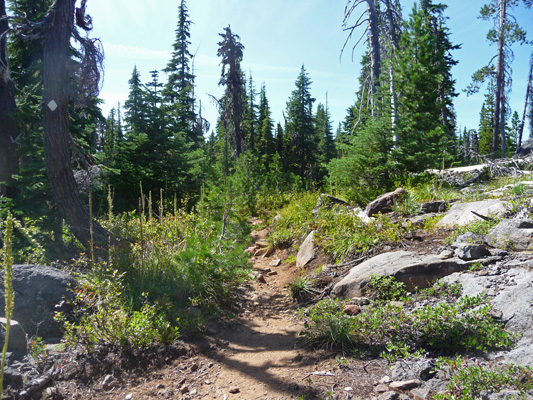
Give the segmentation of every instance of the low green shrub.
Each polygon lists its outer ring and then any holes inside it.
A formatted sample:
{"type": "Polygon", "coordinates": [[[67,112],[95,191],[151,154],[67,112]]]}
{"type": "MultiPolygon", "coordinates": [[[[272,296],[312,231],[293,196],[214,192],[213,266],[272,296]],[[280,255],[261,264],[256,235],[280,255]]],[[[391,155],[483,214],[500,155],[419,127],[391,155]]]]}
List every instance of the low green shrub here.
{"type": "Polygon", "coordinates": [[[396,280],[393,276],[371,275],[370,280],[370,287],[368,290],[369,293],[373,294],[374,299],[378,301],[385,301],[400,300],[404,298],[406,294],[405,284],[396,280]]]}
{"type": "MultiPolygon", "coordinates": [[[[423,350],[444,354],[452,354],[458,352],[477,352],[510,347],[516,339],[516,335],[504,330],[503,324],[495,321],[491,314],[491,306],[484,294],[473,297],[464,296],[452,304],[442,302],[409,310],[405,305],[383,301],[374,301],[355,316],[349,316],[343,313],[344,300],[324,300],[300,314],[305,321],[305,327],[302,333],[308,343],[331,347],[338,346],[345,350],[362,351],[392,359],[415,354],[423,350]]],[[[431,295],[448,297],[457,293],[457,287],[453,285],[437,289],[432,293],[425,291],[423,297],[431,295]]],[[[388,289],[386,298],[395,299],[403,293],[402,288],[388,281],[380,280],[386,283],[388,289]]]]}
{"type": "Polygon", "coordinates": [[[533,370],[529,367],[525,367],[517,366],[512,364],[503,366],[482,365],[477,362],[473,363],[459,357],[452,359],[447,359],[439,360],[436,367],[440,369],[443,368],[450,371],[449,382],[447,385],[447,393],[434,394],[433,399],[438,400],[467,400],[480,398],[483,391],[488,391],[491,393],[497,393],[505,389],[510,390],[517,390],[520,394],[520,398],[529,398],[526,392],[533,389],[533,380],[532,382],[533,370]]]}
{"type": "Polygon", "coordinates": [[[88,351],[98,345],[108,345],[115,346],[121,349],[132,349],[147,348],[157,344],[170,344],[179,336],[179,329],[167,319],[163,305],[145,303],[139,311],[133,311],[126,302],[123,294],[124,290],[123,281],[124,276],[116,271],[106,270],[88,273],[81,279],[80,286],[74,290],[73,309],[73,315],[68,316],[60,312],[56,314],[56,320],[63,324],[65,332],[64,340],[68,348],[80,344],[88,351]]]}
{"type": "Polygon", "coordinates": [[[445,243],[450,244],[454,242],[457,237],[468,232],[483,235],[488,234],[489,231],[501,221],[496,218],[488,220],[476,220],[468,224],[461,226],[456,227],[448,238],[445,239],[445,243]]]}

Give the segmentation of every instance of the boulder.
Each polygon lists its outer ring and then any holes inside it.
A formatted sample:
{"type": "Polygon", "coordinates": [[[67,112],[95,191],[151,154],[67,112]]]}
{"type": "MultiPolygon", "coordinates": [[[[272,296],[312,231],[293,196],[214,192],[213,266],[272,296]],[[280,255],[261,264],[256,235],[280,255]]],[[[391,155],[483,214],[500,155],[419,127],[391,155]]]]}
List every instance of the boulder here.
{"type": "MultiPolygon", "coordinates": [[[[7,351],[11,352],[15,352],[25,354],[27,349],[27,340],[26,333],[22,327],[17,321],[12,319],[10,325],[10,331],[7,351]]],[[[5,329],[7,321],[3,316],[0,320],[0,348],[3,348],[5,341],[5,329]]]]}
{"type": "Polygon", "coordinates": [[[447,210],[449,205],[447,201],[441,200],[437,200],[439,201],[433,201],[425,202],[421,204],[421,211],[424,213],[437,213],[444,212],[447,210]]]}
{"type": "Polygon", "coordinates": [[[408,194],[406,190],[402,188],[397,188],[395,191],[386,193],[368,204],[365,213],[370,217],[379,213],[384,213],[392,211],[392,207],[395,201],[405,198],[408,194]]]}
{"type": "Polygon", "coordinates": [[[520,251],[524,251],[533,250],[533,220],[506,219],[490,230],[486,237],[487,243],[491,246],[507,250],[520,251]]]}
{"type": "MultiPolygon", "coordinates": [[[[54,319],[55,312],[59,310],[56,307],[61,301],[72,296],[68,288],[76,286],[77,281],[70,275],[53,267],[34,265],[13,265],[13,286],[15,293],[13,319],[18,321],[30,336],[39,336],[45,338],[57,338],[62,336],[59,324],[54,319]]],[[[5,271],[0,271],[0,317],[5,317],[4,288],[3,280],[5,271]]]]}
{"type": "Polygon", "coordinates": [[[533,271],[519,267],[515,267],[508,269],[504,268],[503,273],[496,275],[483,275],[468,273],[455,273],[443,279],[449,283],[461,283],[463,296],[475,296],[481,293],[487,293],[491,300],[494,312],[505,324],[506,329],[522,335],[517,344],[509,351],[496,353],[493,357],[503,357],[506,362],[526,366],[533,366],[533,332],[531,328],[533,324],[533,307],[528,306],[533,303],[533,288],[531,284],[533,280],[533,271]]]}
{"type": "Polygon", "coordinates": [[[491,254],[487,247],[483,244],[465,243],[458,243],[455,250],[454,255],[459,258],[463,260],[474,260],[483,258],[491,256],[491,254]]]}
{"type": "Polygon", "coordinates": [[[311,262],[317,256],[318,250],[314,242],[314,237],[315,231],[311,231],[300,247],[297,255],[296,266],[298,268],[302,268],[311,262]]]}
{"type": "Polygon", "coordinates": [[[466,203],[456,203],[452,206],[441,220],[437,223],[437,227],[458,226],[466,225],[474,221],[480,219],[473,212],[477,213],[484,216],[494,216],[499,217],[505,214],[507,210],[503,201],[496,199],[490,199],[481,201],[466,203]]]}
{"type": "Polygon", "coordinates": [[[456,258],[442,259],[437,255],[418,255],[412,252],[406,251],[397,251],[378,255],[352,268],[348,275],[335,285],[332,291],[333,296],[342,298],[357,297],[364,295],[366,287],[369,284],[371,275],[393,276],[399,281],[403,282],[408,290],[412,290],[416,286],[419,288],[425,288],[430,286],[438,279],[454,272],[461,271],[469,268],[473,262],[463,260],[456,258]]]}
{"type": "Polygon", "coordinates": [[[526,156],[530,154],[533,150],[533,139],[529,139],[524,142],[521,145],[516,151],[515,154],[517,156],[526,156]]]}

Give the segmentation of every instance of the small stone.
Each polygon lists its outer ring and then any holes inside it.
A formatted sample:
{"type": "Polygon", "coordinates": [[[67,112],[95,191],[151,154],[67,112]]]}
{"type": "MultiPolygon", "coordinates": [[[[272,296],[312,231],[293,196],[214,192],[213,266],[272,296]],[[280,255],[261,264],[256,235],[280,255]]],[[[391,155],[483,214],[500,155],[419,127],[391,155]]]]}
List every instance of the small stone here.
{"type": "Polygon", "coordinates": [[[379,384],[374,387],[374,391],[377,393],[383,393],[388,391],[389,389],[388,385],[386,384],[379,384]]]}
{"type": "Polygon", "coordinates": [[[132,400],[134,395],[132,394],[134,393],[130,393],[125,396],[125,400],[132,400]]]}
{"type": "Polygon", "coordinates": [[[328,284],[332,282],[333,282],[333,277],[328,275],[325,275],[321,277],[321,282],[324,284],[328,284]]]}
{"type": "Polygon", "coordinates": [[[450,250],[444,250],[439,254],[439,258],[445,260],[443,259],[448,259],[453,257],[454,253],[450,250]]]}
{"type": "Polygon", "coordinates": [[[198,390],[194,389],[190,391],[190,395],[192,396],[196,395],[197,391],[198,390]]]}
{"type": "Polygon", "coordinates": [[[194,363],[190,366],[190,370],[193,372],[197,371],[199,368],[198,362],[197,364],[196,362],[194,363]]]}
{"type": "Polygon", "coordinates": [[[269,265],[274,267],[278,267],[281,263],[281,260],[279,259],[273,259],[275,260],[271,261],[269,265]]]}
{"type": "Polygon", "coordinates": [[[158,389],[164,389],[165,387],[166,386],[160,383],[158,384],[157,384],[155,388],[158,389]]]}
{"type": "Polygon", "coordinates": [[[378,382],[381,384],[388,384],[388,383],[392,382],[392,380],[389,376],[385,376],[378,382]]]}
{"type": "Polygon", "coordinates": [[[262,283],[266,283],[266,280],[264,276],[262,275],[260,275],[257,279],[258,282],[262,283]]]}
{"type": "Polygon", "coordinates": [[[378,400],[395,400],[399,398],[400,397],[399,393],[392,391],[388,391],[384,393],[383,393],[378,396],[378,400]]]}
{"type": "Polygon", "coordinates": [[[361,310],[359,306],[354,304],[348,304],[344,306],[344,313],[348,315],[355,315],[359,314],[361,310]]]}
{"type": "Polygon", "coordinates": [[[398,381],[390,383],[389,386],[392,389],[403,390],[407,390],[419,387],[421,384],[421,382],[417,380],[407,380],[405,381],[398,381]]]}
{"type": "Polygon", "coordinates": [[[230,389],[229,392],[229,393],[234,394],[239,393],[240,391],[240,389],[236,387],[234,387],[230,389]]]}
{"type": "Polygon", "coordinates": [[[278,275],[278,272],[276,271],[272,271],[268,273],[268,276],[271,276],[278,275]]]}
{"type": "Polygon", "coordinates": [[[185,385],[181,387],[180,390],[181,394],[185,394],[185,393],[189,392],[189,387],[186,385],[185,385]]]}
{"type": "Polygon", "coordinates": [[[212,382],[210,380],[206,380],[203,382],[207,385],[210,385],[212,382]]]}
{"type": "Polygon", "coordinates": [[[346,388],[345,386],[344,391],[349,392],[353,391],[353,388],[349,386],[347,387],[346,388]]]}

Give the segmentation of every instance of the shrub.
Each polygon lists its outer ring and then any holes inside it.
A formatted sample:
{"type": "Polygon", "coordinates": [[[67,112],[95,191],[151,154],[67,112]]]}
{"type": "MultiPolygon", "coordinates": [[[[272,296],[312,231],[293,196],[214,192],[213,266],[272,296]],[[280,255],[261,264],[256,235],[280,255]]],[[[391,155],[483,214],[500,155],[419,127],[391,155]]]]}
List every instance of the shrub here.
{"type": "MultiPolygon", "coordinates": [[[[473,297],[465,296],[453,304],[441,302],[436,305],[429,305],[411,310],[401,305],[375,301],[365,308],[357,316],[348,316],[343,313],[344,300],[324,300],[300,314],[305,321],[305,327],[301,334],[305,337],[307,342],[330,347],[339,346],[344,350],[365,351],[391,359],[407,356],[422,351],[431,351],[447,354],[458,352],[476,352],[499,348],[507,348],[513,344],[516,339],[516,335],[504,330],[503,324],[496,322],[491,315],[491,307],[483,294],[473,297]]],[[[457,286],[450,285],[436,290],[432,293],[425,291],[422,296],[447,296],[457,294],[457,286]]],[[[402,288],[386,280],[386,287],[393,287],[388,292],[387,298],[394,298],[402,293],[402,288]]]]}
{"type": "Polygon", "coordinates": [[[480,398],[483,391],[488,391],[492,393],[497,393],[505,389],[519,391],[521,398],[530,398],[524,393],[533,389],[533,384],[532,380],[533,370],[529,367],[514,366],[513,364],[502,366],[483,365],[479,363],[471,363],[458,357],[457,358],[440,360],[437,364],[437,368],[444,368],[450,371],[449,383],[447,385],[447,392],[434,395],[432,399],[445,400],[468,400],[476,398],[480,398]]]}

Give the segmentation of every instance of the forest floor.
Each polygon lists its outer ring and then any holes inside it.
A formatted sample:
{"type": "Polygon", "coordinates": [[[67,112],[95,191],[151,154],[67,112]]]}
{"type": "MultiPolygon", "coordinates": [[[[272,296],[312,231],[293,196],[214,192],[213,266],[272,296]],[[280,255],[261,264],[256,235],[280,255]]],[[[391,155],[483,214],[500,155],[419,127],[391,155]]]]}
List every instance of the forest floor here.
{"type": "MultiPolygon", "coordinates": [[[[157,398],[184,399],[365,399],[372,398],[374,385],[387,373],[387,363],[382,360],[362,360],[350,357],[343,358],[340,352],[327,349],[317,350],[304,345],[298,338],[303,326],[297,311],[301,305],[291,298],[286,285],[300,274],[290,256],[293,249],[278,249],[270,255],[252,257],[254,271],[265,279],[254,279],[245,287],[239,288],[231,315],[209,322],[202,337],[188,339],[174,349],[151,353],[117,363],[119,355],[107,356],[105,361],[95,356],[92,366],[79,364],[88,362],[86,357],[72,357],[70,362],[66,363],[62,377],[43,393],[43,399],[116,399],[124,400],[157,398]],[[272,260],[282,260],[278,267],[271,266],[272,260]]],[[[407,247],[427,250],[440,243],[441,239],[415,237],[407,247]]],[[[257,249],[269,232],[266,228],[252,231],[252,239],[257,249]]]]}

